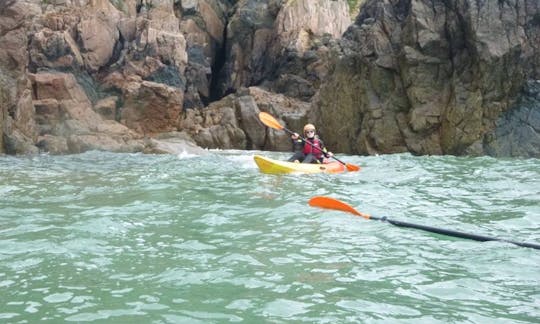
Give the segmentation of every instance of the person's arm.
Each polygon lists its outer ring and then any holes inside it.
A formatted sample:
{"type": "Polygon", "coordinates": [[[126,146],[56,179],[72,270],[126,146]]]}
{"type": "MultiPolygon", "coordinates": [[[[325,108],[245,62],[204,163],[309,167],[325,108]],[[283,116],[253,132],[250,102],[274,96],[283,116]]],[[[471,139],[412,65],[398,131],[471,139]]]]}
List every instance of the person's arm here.
{"type": "Polygon", "coordinates": [[[320,141],[323,154],[326,157],[332,157],[333,155],[333,153],[327,150],[326,146],[325,146],[323,141],[320,138],[319,141],[320,141]]]}
{"type": "Polygon", "coordinates": [[[293,152],[302,151],[303,149],[303,145],[304,145],[303,141],[299,136],[299,134],[295,133],[291,135],[292,148],[293,152]]]}

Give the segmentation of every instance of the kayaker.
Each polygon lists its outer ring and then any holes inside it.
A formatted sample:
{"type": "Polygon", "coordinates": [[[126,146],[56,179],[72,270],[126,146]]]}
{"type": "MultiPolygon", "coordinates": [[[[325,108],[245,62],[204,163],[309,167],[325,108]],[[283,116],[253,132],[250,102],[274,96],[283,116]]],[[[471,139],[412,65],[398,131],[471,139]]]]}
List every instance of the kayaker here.
{"type": "Polygon", "coordinates": [[[323,141],[316,134],[316,130],[314,124],[306,124],[303,129],[304,137],[303,140],[297,132],[291,135],[293,146],[293,150],[294,154],[287,160],[291,162],[314,163],[323,163],[325,157],[329,157],[333,156],[333,152],[328,152],[324,145],[323,141]]]}

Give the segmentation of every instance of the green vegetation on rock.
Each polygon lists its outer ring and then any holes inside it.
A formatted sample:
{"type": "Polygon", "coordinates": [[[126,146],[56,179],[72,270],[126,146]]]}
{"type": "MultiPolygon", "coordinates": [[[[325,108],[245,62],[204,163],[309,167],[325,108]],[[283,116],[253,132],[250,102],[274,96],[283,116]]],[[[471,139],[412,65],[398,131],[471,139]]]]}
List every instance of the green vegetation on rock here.
{"type": "Polygon", "coordinates": [[[366,1],[364,0],[347,0],[349,7],[349,11],[351,15],[352,16],[356,16],[359,12],[360,6],[366,1]]]}

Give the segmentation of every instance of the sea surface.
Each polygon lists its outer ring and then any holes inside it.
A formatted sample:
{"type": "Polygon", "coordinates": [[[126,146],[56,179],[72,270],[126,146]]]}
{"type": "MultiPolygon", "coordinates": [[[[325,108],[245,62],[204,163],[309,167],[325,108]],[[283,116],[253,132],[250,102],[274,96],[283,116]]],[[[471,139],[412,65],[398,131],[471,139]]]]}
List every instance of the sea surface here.
{"type": "Polygon", "coordinates": [[[342,160],[363,167],[356,173],[278,176],[261,174],[252,160],[255,153],[285,160],[289,153],[245,151],[209,151],[207,155],[153,155],[94,152],[64,156],[0,156],[0,323],[75,322],[124,323],[499,323],[540,323],[540,251],[501,242],[479,242],[397,227],[385,222],[360,218],[345,212],[310,207],[307,200],[317,195],[334,197],[375,216],[506,239],[540,244],[540,159],[509,159],[398,155],[370,156],[337,156],[342,160]]]}

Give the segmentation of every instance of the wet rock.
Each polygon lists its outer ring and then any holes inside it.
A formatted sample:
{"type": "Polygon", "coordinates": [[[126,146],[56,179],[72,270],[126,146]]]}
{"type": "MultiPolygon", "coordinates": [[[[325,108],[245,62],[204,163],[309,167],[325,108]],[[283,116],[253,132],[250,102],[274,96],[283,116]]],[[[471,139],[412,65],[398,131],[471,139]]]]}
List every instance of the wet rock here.
{"type": "Polygon", "coordinates": [[[489,155],[496,156],[515,156],[536,158],[540,158],[540,81],[536,80],[530,80],[527,84],[518,101],[514,107],[504,114],[497,120],[496,127],[486,138],[485,143],[485,149],[489,155]]]}
{"type": "Polygon", "coordinates": [[[185,132],[171,132],[169,133],[163,133],[153,138],[146,139],[145,143],[146,147],[144,153],[170,154],[182,154],[205,155],[210,153],[196,144],[191,137],[185,132]]]}
{"type": "Polygon", "coordinates": [[[416,154],[480,154],[536,156],[536,111],[522,92],[526,80],[540,80],[540,25],[538,21],[540,2],[531,0],[499,1],[385,1],[366,0],[351,26],[346,0],[265,0],[135,1],[80,1],[62,0],[47,4],[23,1],[6,1],[0,9],[0,74],[0,152],[35,152],[35,146],[59,154],[92,149],[123,151],[145,151],[150,142],[143,137],[180,131],[202,147],[289,150],[289,134],[260,126],[257,116],[259,110],[269,112],[290,129],[298,130],[308,121],[316,124],[327,145],[335,151],[362,154],[409,152],[416,154]]]}
{"type": "MultiPolygon", "coordinates": [[[[313,115],[322,126],[328,146],[360,154],[411,152],[415,154],[486,154],[483,143],[496,127],[496,121],[511,108],[526,79],[538,79],[540,28],[528,21],[540,12],[539,2],[524,0],[516,1],[515,5],[499,2],[427,1],[366,1],[353,25],[345,33],[340,50],[334,50],[333,67],[313,103],[313,115]]],[[[521,134],[520,140],[507,138],[515,145],[523,145],[526,134],[521,134]]],[[[504,152],[520,155],[521,149],[504,152]]]]}

